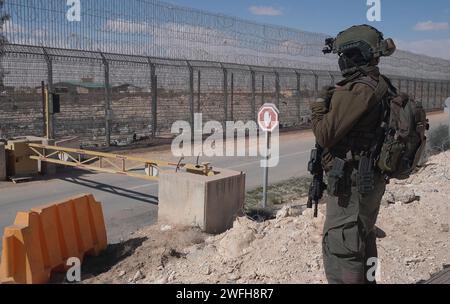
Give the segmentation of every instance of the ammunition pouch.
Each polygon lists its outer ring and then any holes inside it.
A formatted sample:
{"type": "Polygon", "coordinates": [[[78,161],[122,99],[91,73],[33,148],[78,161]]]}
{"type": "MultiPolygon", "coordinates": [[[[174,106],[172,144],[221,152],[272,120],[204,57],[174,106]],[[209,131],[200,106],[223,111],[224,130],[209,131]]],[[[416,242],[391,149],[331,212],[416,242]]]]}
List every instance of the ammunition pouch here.
{"type": "Polygon", "coordinates": [[[377,164],[378,168],[384,173],[389,175],[393,173],[398,171],[401,164],[404,153],[405,153],[406,145],[399,141],[394,139],[387,141],[383,144],[379,158],[377,164]]]}
{"type": "Polygon", "coordinates": [[[371,193],[375,188],[375,181],[374,162],[372,158],[368,156],[362,156],[359,162],[358,171],[356,175],[356,184],[359,193],[363,195],[371,193]]]}
{"type": "Polygon", "coordinates": [[[377,165],[380,170],[391,178],[402,180],[408,179],[419,163],[425,151],[427,142],[426,139],[418,143],[411,139],[409,143],[405,144],[397,140],[393,139],[386,142],[383,146],[377,165]]]}
{"type": "Polygon", "coordinates": [[[340,197],[350,194],[352,185],[351,178],[351,167],[348,162],[342,159],[336,157],[333,161],[332,168],[328,175],[328,194],[331,196],[340,197]]]}

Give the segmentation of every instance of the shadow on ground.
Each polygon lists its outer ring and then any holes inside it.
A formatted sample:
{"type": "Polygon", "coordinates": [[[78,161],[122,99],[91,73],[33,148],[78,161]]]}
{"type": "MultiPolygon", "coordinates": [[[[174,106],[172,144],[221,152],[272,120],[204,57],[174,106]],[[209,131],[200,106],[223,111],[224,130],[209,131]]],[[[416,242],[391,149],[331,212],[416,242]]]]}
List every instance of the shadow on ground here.
{"type": "Polygon", "coordinates": [[[440,272],[436,274],[432,275],[430,279],[426,281],[422,281],[418,282],[418,284],[437,285],[445,285],[450,284],[450,264],[448,265],[444,265],[444,269],[440,272]]]}
{"type": "Polygon", "coordinates": [[[107,272],[115,265],[119,263],[125,259],[133,255],[137,248],[139,248],[149,238],[136,238],[121,243],[109,245],[108,248],[97,257],[88,257],[84,262],[82,268],[82,280],[88,279],[93,276],[97,276],[103,273],[107,272]]]}
{"type": "Polygon", "coordinates": [[[146,203],[154,205],[158,205],[158,198],[155,196],[140,192],[131,190],[92,180],[78,177],[65,177],[59,179],[63,180],[63,181],[90,188],[96,190],[102,191],[111,194],[116,195],[146,203]]]}
{"type": "Polygon", "coordinates": [[[58,168],[57,174],[51,175],[41,175],[33,176],[31,181],[36,182],[42,182],[55,180],[59,180],[76,185],[111,194],[149,204],[157,206],[158,204],[158,199],[157,197],[143,192],[131,190],[105,183],[100,182],[95,180],[96,173],[75,168],[58,168]]]}
{"type": "MultiPolygon", "coordinates": [[[[109,271],[111,268],[135,253],[136,249],[140,247],[149,238],[136,238],[121,243],[109,245],[98,257],[86,257],[82,265],[81,274],[81,279],[83,281],[109,271]]],[[[51,284],[67,283],[65,273],[56,273],[52,275],[51,284]]]]}

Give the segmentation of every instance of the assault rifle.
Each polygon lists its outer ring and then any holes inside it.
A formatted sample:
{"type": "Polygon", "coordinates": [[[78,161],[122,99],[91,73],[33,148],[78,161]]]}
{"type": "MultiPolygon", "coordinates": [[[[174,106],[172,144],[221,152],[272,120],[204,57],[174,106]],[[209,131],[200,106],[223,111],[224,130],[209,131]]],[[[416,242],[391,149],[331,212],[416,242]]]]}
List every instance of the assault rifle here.
{"type": "Polygon", "coordinates": [[[314,204],[314,217],[318,217],[318,207],[319,203],[323,196],[323,194],[327,187],[323,180],[324,178],[324,171],[322,165],[323,148],[316,144],[316,148],[312,150],[311,154],[311,158],[308,165],[308,170],[313,176],[313,180],[310,186],[308,199],[307,208],[312,209],[314,204]]]}

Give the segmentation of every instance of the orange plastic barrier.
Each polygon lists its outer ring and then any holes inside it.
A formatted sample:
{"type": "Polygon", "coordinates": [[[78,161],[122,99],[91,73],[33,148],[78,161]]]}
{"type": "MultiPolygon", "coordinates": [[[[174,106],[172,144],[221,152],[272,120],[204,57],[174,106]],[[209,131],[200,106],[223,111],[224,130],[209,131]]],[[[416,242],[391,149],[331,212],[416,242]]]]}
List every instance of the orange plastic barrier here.
{"type": "Polygon", "coordinates": [[[66,262],[69,258],[76,257],[82,261],[86,255],[97,255],[107,247],[107,238],[105,224],[101,204],[95,201],[93,195],[83,195],[60,203],[34,208],[29,212],[19,212],[16,217],[14,225],[6,228],[4,232],[2,255],[0,269],[0,283],[39,284],[48,283],[52,272],[64,271],[66,267],[66,262]]]}

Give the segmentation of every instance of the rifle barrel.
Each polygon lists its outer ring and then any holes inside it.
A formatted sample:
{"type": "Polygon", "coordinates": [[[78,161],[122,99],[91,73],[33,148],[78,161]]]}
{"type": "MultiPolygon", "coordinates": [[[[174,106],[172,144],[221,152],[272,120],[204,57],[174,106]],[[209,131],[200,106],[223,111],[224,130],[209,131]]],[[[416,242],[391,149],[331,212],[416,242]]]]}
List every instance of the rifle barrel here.
{"type": "Polygon", "coordinates": [[[314,218],[317,218],[318,216],[318,206],[319,204],[318,203],[320,202],[316,201],[315,206],[314,214],[314,218]]]}

